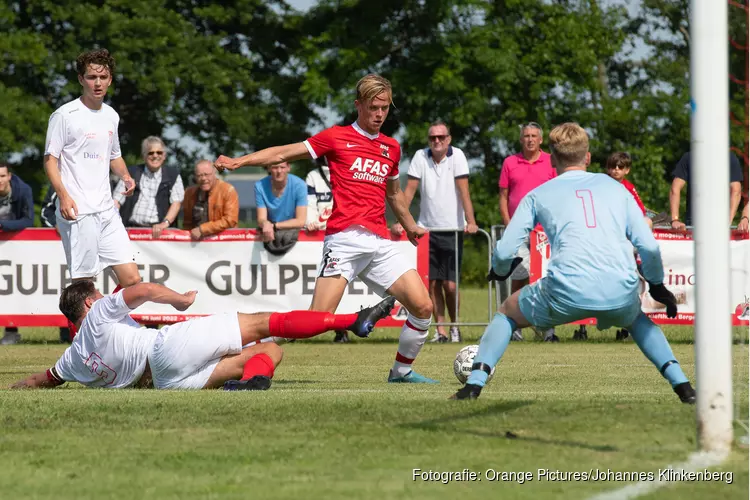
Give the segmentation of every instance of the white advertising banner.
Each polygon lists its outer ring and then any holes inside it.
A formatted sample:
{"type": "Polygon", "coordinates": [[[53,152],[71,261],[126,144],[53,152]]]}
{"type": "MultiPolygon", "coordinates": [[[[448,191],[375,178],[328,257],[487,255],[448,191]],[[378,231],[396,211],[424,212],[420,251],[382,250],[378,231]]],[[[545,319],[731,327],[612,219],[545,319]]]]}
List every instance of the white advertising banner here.
{"type": "MultiPolygon", "coordinates": [[[[183,314],[166,305],[146,304],[140,307],[133,316],[140,321],[166,323],[180,321],[191,316],[233,311],[247,312],[305,310],[310,306],[316,278],[316,271],[322,255],[322,235],[301,234],[298,243],[284,256],[271,256],[256,239],[255,230],[235,230],[198,242],[191,241],[184,231],[169,231],[158,240],[151,239],[150,230],[128,230],[137,253],[136,258],[144,281],[164,284],[177,291],[198,290],[195,304],[183,314]]],[[[0,233],[0,325],[35,326],[53,326],[66,324],[58,309],[59,292],[70,282],[62,246],[54,230],[37,229],[13,233],[0,233]]],[[[355,312],[380,300],[365,284],[358,280],[349,284],[337,312],[355,312]]],[[[417,266],[419,254],[426,256],[426,242],[417,249],[407,240],[395,242],[404,254],[417,266]]],[[[106,295],[117,285],[109,269],[96,278],[97,288],[106,295]]],[[[406,318],[396,314],[384,323],[400,324],[406,318]]],[[[420,274],[426,276],[427,270],[425,257],[419,268],[420,274]]]]}
{"type": "MultiPolygon", "coordinates": [[[[675,294],[678,305],[678,316],[674,319],[666,318],[664,306],[653,300],[647,292],[647,284],[642,281],[642,308],[656,323],[683,324],[693,324],[695,309],[695,292],[694,245],[691,233],[680,233],[655,229],[654,234],[660,246],[664,269],[664,285],[675,294]]],[[[750,318],[750,307],[747,302],[750,291],[750,242],[744,234],[734,232],[730,245],[730,269],[731,303],[727,307],[727,313],[731,313],[734,325],[747,325],[750,318]]],[[[530,281],[535,281],[546,275],[547,265],[551,256],[550,248],[545,234],[541,231],[534,234],[532,248],[530,281]]]]}

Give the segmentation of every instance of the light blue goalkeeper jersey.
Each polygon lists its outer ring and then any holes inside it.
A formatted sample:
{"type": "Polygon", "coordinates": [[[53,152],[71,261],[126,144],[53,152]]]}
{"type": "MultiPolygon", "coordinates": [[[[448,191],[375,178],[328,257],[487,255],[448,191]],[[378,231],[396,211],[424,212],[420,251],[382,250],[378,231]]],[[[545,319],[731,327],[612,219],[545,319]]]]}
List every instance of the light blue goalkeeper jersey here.
{"type": "Polygon", "coordinates": [[[551,256],[544,285],[545,294],[553,301],[572,306],[593,310],[606,310],[624,306],[636,299],[639,282],[633,251],[633,245],[641,255],[643,276],[651,283],[663,283],[664,273],[659,247],[632,195],[618,182],[604,174],[596,174],[583,171],[569,171],[543,184],[527,194],[519,206],[493,254],[493,267],[498,274],[507,274],[517,250],[538,222],[542,225],[551,245],[551,256]]]}

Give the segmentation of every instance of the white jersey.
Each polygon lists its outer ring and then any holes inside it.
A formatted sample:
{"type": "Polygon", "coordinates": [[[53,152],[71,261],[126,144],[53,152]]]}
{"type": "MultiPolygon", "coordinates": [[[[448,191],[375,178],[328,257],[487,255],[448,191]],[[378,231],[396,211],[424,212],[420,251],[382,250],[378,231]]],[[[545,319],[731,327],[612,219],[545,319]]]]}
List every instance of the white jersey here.
{"type": "Polygon", "coordinates": [[[110,161],[120,157],[121,153],[118,135],[119,115],[108,105],[103,103],[101,109],[93,110],[85,106],[80,98],[59,107],[51,116],[48,125],[46,140],[45,154],[57,158],[63,185],[77,205],[79,215],[103,212],[113,206],[109,177],[110,169],[110,161]]]}
{"type": "Polygon", "coordinates": [[[434,163],[430,148],[418,150],[413,157],[408,170],[408,178],[420,180],[420,190],[421,198],[418,225],[428,229],[457,229],[462,230],[465,226],[465,218],[463,204],[455,183],[456,179],[469,177],[469,169],[467,160],[463,152],[457,147],[449,146],[448,152],[439,164],[434,163]]]}
{"type": "Polygon", "coordinates": [[[332,215],[333,198],[330,186],[330,174],[329,167],[321,167],[313,170],[308,173],[306,177],[306,183],[308,191],[308,198],[307,223],[318,222],[321,229],[325,229],[328,218],[332,215]]]}
{"type": "Polygon", "coordinates": [[[129,387],[139,381],[145,369],[149,354],[159,331],[142,327],[129,316],[131,310],[124,301],[123,291],[97,300],[86,316],[76,337],[54,366],[53,375],[65,381],[76,381],[89,387],[110,388],[122,388],[129,387]]]}

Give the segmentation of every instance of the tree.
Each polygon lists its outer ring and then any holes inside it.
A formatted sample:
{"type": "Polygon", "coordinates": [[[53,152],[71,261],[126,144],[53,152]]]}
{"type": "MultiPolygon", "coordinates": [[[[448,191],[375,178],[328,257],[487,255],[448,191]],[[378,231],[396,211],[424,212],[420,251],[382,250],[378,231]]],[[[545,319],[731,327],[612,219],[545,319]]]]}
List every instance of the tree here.
{"type": "MultiPolygon", "coordinates": [[[[3,154],[20,153],[16,158],[25,177],[33,177],[37,194],[43,178],[41,159],[48,116],[55,108],[80,94],[73,61],[80,52],[97,47],[108,48],[118,62],[109,99],[121,117],[120,132],[123,152],[130,164],[140,160],[140,141],[148,135],[161,135],[172,126],[183,137],[191,137],[216,151],[233,152],[299,139],[313,115],[295,91],[300,76],[292,70],[293,45],[300,38],[294,26],[296,17],[283,1],[239,0],[217,4],[205,1],[131,0],[71,1],[28,0],[7,3],[0,7],[0,26],[5,34],[0,42],[9,58],[0,63],[0,101],[11,105],[1,107],[0,150],[3,154]]],[[[190,146],[175,139],[170,144],[183,167],[192,167],[190,146]]]]}

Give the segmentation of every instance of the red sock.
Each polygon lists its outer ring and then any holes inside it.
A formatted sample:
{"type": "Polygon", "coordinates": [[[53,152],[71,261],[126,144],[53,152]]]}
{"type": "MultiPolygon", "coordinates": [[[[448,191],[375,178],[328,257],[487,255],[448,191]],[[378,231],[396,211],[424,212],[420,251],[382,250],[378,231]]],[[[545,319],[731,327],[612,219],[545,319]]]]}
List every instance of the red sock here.
{"type": "Polygon", "coordinates": [[[124,288],[122,286],[118,284],[114,289],[112,292],[112,294],[116,293],[124,288]]]}
{"type": "Polygon", "coordinates": [[[269,324],[270,336],[276,336],[286,338],[308,338],[325,332],[329,330],[345,329],[351,326],[357,318],[357,313],[338,315],[326,312],[310,311],[292,311],[285,313],[272,313],[269,320],[269,324]]]}
{"type": "Polygon", "coordinates": [[[242,380],[248,380],[257,375],[262,375],[271,378],[273,377],[275,367],[270,357],[266,354],[261,353],[250,358],[244,365],[242,380]]]}

